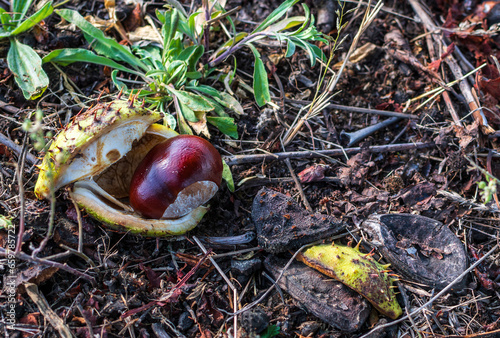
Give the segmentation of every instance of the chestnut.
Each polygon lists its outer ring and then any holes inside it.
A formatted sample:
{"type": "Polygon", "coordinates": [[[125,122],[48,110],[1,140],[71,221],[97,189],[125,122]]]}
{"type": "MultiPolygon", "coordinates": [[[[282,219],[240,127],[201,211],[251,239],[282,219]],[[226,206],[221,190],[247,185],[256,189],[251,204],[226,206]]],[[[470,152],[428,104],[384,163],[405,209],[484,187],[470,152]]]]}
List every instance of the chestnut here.
{"type": "Polygon", "coordinates": [[[182,217],[209,200],[217,191],[221,184],[223,168],[221,156],[212,144],[201,137],[190,135],[177,135],[153,147],[138,166],[134,172],[130,186],[129,195],[130,204],[134,210],[145,218],[156,219],[170,219],[182,217]]]}

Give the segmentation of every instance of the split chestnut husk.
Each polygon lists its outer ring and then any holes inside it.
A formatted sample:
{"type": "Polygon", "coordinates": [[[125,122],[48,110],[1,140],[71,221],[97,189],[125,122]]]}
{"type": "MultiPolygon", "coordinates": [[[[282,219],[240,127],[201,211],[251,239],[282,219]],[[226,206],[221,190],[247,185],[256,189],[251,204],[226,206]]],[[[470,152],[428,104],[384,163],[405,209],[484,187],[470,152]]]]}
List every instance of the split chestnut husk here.
{"type": "Polygon", "coordinates": [[[130,206],[129,199],[130,186],[135,170],[150,151],[157,145],[177,136],[176,132],[167,127],[154,123],[161,118],[160,113],[145,108],[134,99],[124,100],[119,99],[106,103],[100,103],[80,114],[63,130],[57,136],[45,156],[40,168],[39,176],[35,188],[35,193],[38,198],[49,198],[52,189],[57,190],[70,184],[70,197],[89,214],[113,229],[150,236],[167,236],[183,234],[196,226],[208,210],[202,205],[192,207],[184,214],[178,214],[176,218],[162,219],[152,219],[144,217],[130,206]]]}

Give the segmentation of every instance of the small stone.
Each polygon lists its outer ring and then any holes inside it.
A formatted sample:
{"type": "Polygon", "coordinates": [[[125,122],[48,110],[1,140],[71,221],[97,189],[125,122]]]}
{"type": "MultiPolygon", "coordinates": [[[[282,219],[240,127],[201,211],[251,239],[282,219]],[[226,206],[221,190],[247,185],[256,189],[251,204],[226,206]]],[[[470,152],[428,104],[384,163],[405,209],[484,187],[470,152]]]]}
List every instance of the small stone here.
{"type": "Polygon", "coordinates": [[[231,269],[235,272],[243,275],[248,276],[255,272],[259,270],[262,264],[260,259],[258,258],[251,258],[253,259],[243,260],[239,260],[233,259],[231,262],[231,269]]]}
{"type": "Polygon", "coordinates": [[[186,311],[187,312],[183,312],[179,317],[179,319],[177,327],[180,331],[186,331],[194,325],[194,321],[191,317],[190,313],[186,311]]]}

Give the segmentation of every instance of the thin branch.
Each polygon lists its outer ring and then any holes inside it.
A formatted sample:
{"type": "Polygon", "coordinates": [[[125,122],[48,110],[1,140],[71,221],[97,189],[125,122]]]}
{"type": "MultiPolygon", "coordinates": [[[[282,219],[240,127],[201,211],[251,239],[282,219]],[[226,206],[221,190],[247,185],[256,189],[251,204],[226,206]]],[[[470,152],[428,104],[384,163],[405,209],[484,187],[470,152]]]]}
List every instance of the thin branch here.
{"type": "Polygon", "coordinates": [[[326,156],[343,156],[358,153],[362,151],[367,151],[371,153],[379,153],[403,151],[422,149],[434,147],[436,143],[432,142],[418,142],[414,143],[393,144],[378,146],[373,146],[365,148],[358,147],[338,149],[307,151],[284,152],[269,154],[238,155],[228,156],[224,156],[224,159],[228,165],[237,165],[251,163],[256,163],[264,161],[279,160],[283,160],[287,158],[295,159],[310,158],[316,158],[326,156]]]}

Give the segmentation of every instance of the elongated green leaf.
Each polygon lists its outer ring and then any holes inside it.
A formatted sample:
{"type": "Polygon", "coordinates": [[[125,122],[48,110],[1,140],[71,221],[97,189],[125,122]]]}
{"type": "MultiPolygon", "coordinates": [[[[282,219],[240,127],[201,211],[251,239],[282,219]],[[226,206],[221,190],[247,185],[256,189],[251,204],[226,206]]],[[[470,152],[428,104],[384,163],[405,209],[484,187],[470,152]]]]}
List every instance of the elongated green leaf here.
{"type": "Polygon", "coordinates": [[[35,99],[42,95],[49,83],[49,80],[46,74],[42,68],[42,60],[34,50],[27,45],[21,43],[14,38],[11,38],[10,48],[7,56],[7,60],[9,68],[15,76],[15,80],[19,87],[21,88],[26,99],[35,99]]]}
{"type": "Polygon", "coordinates": [[[294,5],[301,0],[286,0],[267,17],[253,32],[253,33],[262,31],[263,30],[273,23],[280,19],[288,10],[290,8],[294,5]]]}
{"type": "Polygon", "coordinates": [[[207,85],[199,85],[195,86],[186,86],[185,88],[188,90],[194,91],[198,91],[211,96],[221,98],[220,93],[219,91],[212,87],[207,85]]]}
{"type": "Polygon", "coordinates": [[[0,28],[0,33],[2,32],[6,32],[10,30],[9,28],[11,24],[11,17],[9,13],[4,9],[0,7],[0,22],[2,26],[0,28]]]}
{"type": "Polygon", "coordinates": [[[167,89],[171,94],[176,96],[180,102],[184,104],[194,111],[200,111],[207,112],[213,110],[214,108],[204,97],[200,95],[196,95],[185,91],[179,90],[174,89],[172,86],[168,86],[167,89]]]}
{"type": "Polygon", "coordinates": [[[14,22],[20,22],[25,16],[33,1],[34,0],[13,0],[12,3],[12,9],[13,13],[12,17],[14,22]]]}
{"type": "Polygon", "coordinates": [[[264,105],[271,100],[270,95],[266,69],[260,57],[260,54],[254,46],[250,44],[248,44],[253,53],[255,57],[254,69],[253,78],[253,83],[254,95],[256,102],[260,107],[264,105]]]}
{"type": "MultiPolygon", "coordinates": [[[[164,54],[169,50],[171,42],[176,34],[179,21],[178,11],[175,9],[164,13],[165,18],[165,22],[162,27],[162,35],[164,40],[163,42],[164,54]]],[[[165,55],[164,58],[165,60],[165,55]]]]}
{"type": "Polygon", "coordinates": [[[54,9],[51,2],[48,2],[48,3],[35,13],[26,19],[11,32],[11,36],[13,36],[19,34],[28,30],[43,20],[47,17],[52,13],[54,9]]]}
{"type": "Polygon", "coordinates": [[[221,132],[235,139],[237,139],[238,138],[237,127],[236,123],[235,123],[233,118],[227,117],[219,117],[207,116],[207,122],[213,125],[218,128],[221,132]]]}
{"type": "Polygon", "coordinates": [[[142,75],[142,73],[136,71],[123,66],[117,63],[112,60],[105,57],[99,56],[89,50],[78,48],[73,49],[61,49],[55,50],[45,56],[42,60],[43,63],[54,62],[65,66],[72,63],[77,62],[86,62],[106,66],[126,72],[138,75],[142,75]]]}
{"type": "Polygon", "coordinates": [[[224,51],[233,46],[238,42],[245,38],[245,37],[249,34],[245,32],[241,32],[234,35],[233,39],[227,41],[214,52],[212,58],[214,58],[218,56],[224,52],[224,51]]]}
{"type": "Polygon", "coordinates": [[[196,71],[197,65],[200,59],[204,52],[204,47],[201,45],[197,45],[195,46],[191,46],[183,50],[179,55],[177,59],[182,60],[187,62],[189,71],[196,71]]]}
{"type": "Polygon", "coordinates": [[[222,177],[223,179],[226,183],[230,192],[234,192],[235,189],[233,177],[230,169],[226,162],[223,159],[223,168],[222,177]]]}
{"type": "Polygon", "coordinates": [[[276,23],[269,26],[264,30],[267,32],[278,32],[292,28],[301,25],[305,24],[303,23],[308,19],[304,16],[294,16],[296,17],[292,17],[281,20],[276,23]]]}
{"type": "Polygon", "coordinates": [[[185,119],[182,113],[181,112],[177,112],[177,122],[179,129],[179,133],[182,134],[186,134],[193,135],[193,133],[191,129],[185,119]]]}
{"type": "Polygon", "coordinates": [[[56,10],[55,12],[69,22],[74,24],[84,32],[87,39],[89,39],[92,47],[96,52],[100,54],[116,60],[125,62],[135,68],[140,68],[146,72],[149,68],[138,58],[131,53],[129,49],[122,45],[121,45],[113,39],[106,37],[103,32],[84,19],[78,12],[67,9],[56,10]]]}

